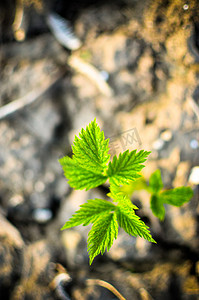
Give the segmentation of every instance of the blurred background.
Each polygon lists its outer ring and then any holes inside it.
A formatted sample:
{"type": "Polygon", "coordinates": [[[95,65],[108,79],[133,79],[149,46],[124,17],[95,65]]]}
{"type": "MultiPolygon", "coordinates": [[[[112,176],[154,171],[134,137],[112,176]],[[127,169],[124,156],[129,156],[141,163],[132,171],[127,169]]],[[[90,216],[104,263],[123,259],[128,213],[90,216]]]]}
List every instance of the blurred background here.
{"type": "Polygon", "coordinates": [[[0,299],[33,300],[55,299],[96,300],[123,299],[113,293],[112,284],[127,300],[197,300],[199,295],[199,239],[199,82],[199,4],[197,0],[146,0],[95,0],[78,0],[74,1],[54,0],[1,0],[0,5],[0,299]],[[161,222],[151,214],[149,196],[145,191],[134,195],[133,201],[139,208],[138,214],[149,227],[157,245],[148,242],[140,238],[131,237],[121,230],[109,253],[100,256],[89,266],[86,244],[89,228],[79,227],[63,231],[59,230],[80,205],[92,198],[104,198],[107,192],[106,185],[87,192],[71,190],[57,160],[64,155],[70,155],[74,136],[94,118],[110,139],[111,153],[113,155],[125,150],[142,149],[152,152],[142,172],[146,179],[159,167],[165,188],[192,186],[194,193],[193,199],[181,208],[167,206],[165,220],[161,222]]]}

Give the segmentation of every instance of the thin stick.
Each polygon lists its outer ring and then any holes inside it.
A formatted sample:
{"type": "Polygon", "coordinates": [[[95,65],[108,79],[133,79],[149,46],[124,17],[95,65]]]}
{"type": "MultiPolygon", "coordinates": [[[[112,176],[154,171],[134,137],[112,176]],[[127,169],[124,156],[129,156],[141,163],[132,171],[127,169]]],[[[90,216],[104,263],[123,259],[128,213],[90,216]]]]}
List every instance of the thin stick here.
{"type": "Polygon", "coordinates": [[[35,89],[30,92],[24,96],[5,105],[1,107],[0,108],[0,120],[1,120],[14,113],[18,111],[28,105],[29,105],[35,101],[43,94],[56,82],[60,79],[63,74],[58,74],[54,79],[48,80],[44,80],[44,82],[42,85],[35,89]]]}
{"type": "Polygon", "coordinates": [[[107,97],[111,97],[113,95],[113,91],[103,78],[99,71],[92,65],[84,61],[80,58],[76,56],[71,56],[68,62],[70,66],[76,70],[78,72],[86,76],[95,84],[98,89],[103,95],[107,97]]]}
{"type": "Polygon", "coordinates": [[[22,23],[24,12],[23,4],[21,0],[18,0],[16,3],[16,9],[14,21],[12,25],[14,31],[16,31],[20,29],[22,23]]]}
{"type": "Polygon", "coordinates": [[[153,299],[149,293],[147,292],[148,291],[143,288],[140,288],[139,291],[140,295],[142,300],[153,300],[153,299]]]}
{"type": "Polygon", "coordinates": [[[15,17],[14,21],[12,25],[14,33],[15,39],[20,42],[25,40],[26,34],[26,33],[23,27],[24,9],[23,5],[22,0],[18,0],[16,4],[16,8],[15,17]]]}
{"type": "Polygon", "coordinates": [[[97,279],[87,279],[86,282],[88,285],[98,285],[103,287],[107,289],[113,293],[119,300],[127,300],[117,291],[118,290],[109,283],[105,281],[97,279]]]}

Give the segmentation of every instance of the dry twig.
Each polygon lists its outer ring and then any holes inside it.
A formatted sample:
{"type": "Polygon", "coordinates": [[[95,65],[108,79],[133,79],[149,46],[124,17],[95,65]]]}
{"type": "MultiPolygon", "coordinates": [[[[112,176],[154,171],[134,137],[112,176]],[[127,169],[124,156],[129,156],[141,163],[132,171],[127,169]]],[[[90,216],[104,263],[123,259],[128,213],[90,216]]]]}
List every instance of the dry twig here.
{"type": "Polygon", "coordinates": [[[87,279],[86,282],[88,285],[98,285],[103,287],[107,289],[113,293],[119,300],[127,300],[117,291],[118,290],[109,283],[105,281],[97,279],[87,279]]]}

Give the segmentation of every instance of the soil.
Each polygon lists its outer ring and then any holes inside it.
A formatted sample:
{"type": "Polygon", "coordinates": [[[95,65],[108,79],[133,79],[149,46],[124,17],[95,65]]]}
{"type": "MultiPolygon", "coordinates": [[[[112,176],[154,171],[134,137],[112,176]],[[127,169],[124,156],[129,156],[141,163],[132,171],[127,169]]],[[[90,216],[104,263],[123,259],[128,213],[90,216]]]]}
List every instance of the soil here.
{"type": "Polygon", "coordinates": [[[199,7],[198,0],[188,1],[141,1],[135,0],[99,1],[85,0],[69,1],[29,0],[13,1],[9,0],[0,3],[0,231],[0,300],[45,299],[99,300],[120,299],[113,293],[114,286],[126,300],[197,300],[199,295],[199,179],[190,176],[199,165],[199,7]],[[148,225],[157,244],[152,244],[140,238],[130,237],[121,230],[109,253],[97,257],[89,267],[86,244],[89,228],[80,226],[69,230],[59,230],[81,204],[92,198],[104,198],[107,191],[106,185],[87,192],[72,190],[63,175],[58,159],[64,155],[70,155],[74,136],[94,118],[110,139],[111,155],[127,150],[142,149],[152,151],[142,175],[148,180],[152,172],[160,168],[165,188],[169,188],[189,185],[193,188],[194,197],[181,208],[167,206],[165,219],[162,223],[151,213],[148,194],[143,191],[136,193],[132,199],[139,208],[139,215],[148,225]],[[61,45],[50,29],[47,19],[50,13],[55,13],[67,20],[70,34],[66,32],[67,37],[81,41],[81,47],[74,49],[61,45]]]}

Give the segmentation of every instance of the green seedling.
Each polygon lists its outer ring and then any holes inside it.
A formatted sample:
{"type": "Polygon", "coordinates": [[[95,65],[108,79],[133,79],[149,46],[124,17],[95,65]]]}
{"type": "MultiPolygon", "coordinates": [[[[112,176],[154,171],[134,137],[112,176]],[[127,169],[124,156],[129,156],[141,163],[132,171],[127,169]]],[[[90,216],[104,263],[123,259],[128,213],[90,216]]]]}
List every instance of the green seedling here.
{"type": "MultiPolygon", "coordinates": [[[[109,145],[109,139],[105,139],[103,130],[102,132],[95,120],[79,133],[79,137],[75,136],[74,143],[72,147],[72,157],[66,156],[59,160],[69,184],[73,189],[84,189],[88,190],[103,184],[108,180],[110,192],[107,195],[109,200],[99,199],[89,199],[86,204],[81,205],[79,210],[68,220],[62,228],[62,230],[70,228],[75,226],[93,224],[88,235],[88,251],[90,264],[92,264],[94,258],[99,254],[104,254],[105,250],[109,251],[118,234],[118,226],[122,227],[127,233],[133,236],[139,236],[144,238],[150,242],[156,243],[151,235],[148,227],[135,212],[138,208],[132,203],[128,194],[122,190],[123,185],[130,185],[141,177],[140,173],[150,152],[142,150],[138,152],[134,150],[130,152],[128,150],[116,156],[110,162],[109,145]]],[[[156,174],[152,176],[150,186],[155,192],[152,194],[159,198],[159,191],[162,186],[160,180],[158,182],[156,174]]],[[[163,195],[164,201],[171,202],[171,197],[166,191],[163,195]]],[[[160,210],[157,206],[157,200],[152,200],[153,211],[160,210]]],[[[146,183],[143,180],[143,183],[146,187],[146,183]]]]}
{"type": "Polygon", "coordinates": [[[163,189],[163,184],[161,176],[161,172],[158,168],[154,173],[152,173],[149,179],[149,183],[142,177],[136,181],[132,182],[128,185],[124,185],[121,189],[130,199],[134,191],[139,190],[143,190],[143,189],[147,191],[151,194],[150,199],[150,206],[153,213],[158,218],[163,221],[165,217],[165,209],[164,205],[167,204],[179,207],[190,200],[193,196],[193,192],[191,188],[183,186],[167,190],[163,189]]]}
{"type": "Polygon", "coordinates": [[[163,184],[160,171],[159,169],[152,173],[149,180],[149,190],[151,193],[150,207],[151,207],[153,214],[161,220],[164,220],[165,214],[165,209],[164,204],[167,204],[179,207],[190,200],[193,195],[193,191],[190,187],[186,187],[184,186],[167,190],[163,190],[163,184]]]}

